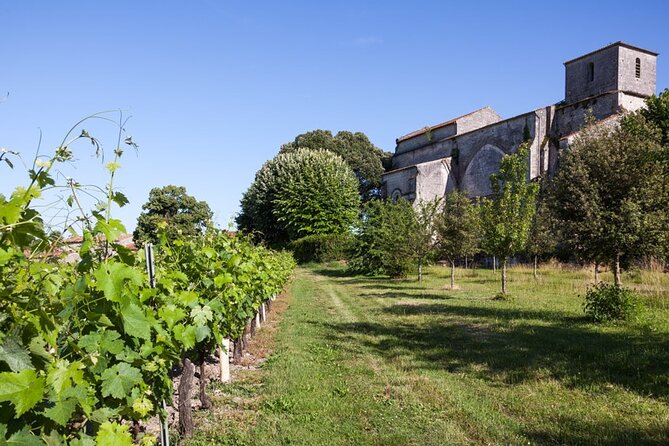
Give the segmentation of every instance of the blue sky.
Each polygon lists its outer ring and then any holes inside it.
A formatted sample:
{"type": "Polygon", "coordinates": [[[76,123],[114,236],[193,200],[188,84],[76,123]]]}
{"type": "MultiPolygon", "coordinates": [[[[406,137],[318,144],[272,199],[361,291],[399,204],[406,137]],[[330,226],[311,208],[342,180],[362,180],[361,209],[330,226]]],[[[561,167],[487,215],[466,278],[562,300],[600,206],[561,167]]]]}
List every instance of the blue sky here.
{"type": "MultiPolygon", "coordinates": [[[[184,185],[190,194],[210,204],[218,224],[225,227],[238,210],[239,200],[263,162],[274,156],[280,146],[300,133],[315,129],[364,131],[377,146],[392,152],[397,137],[427,125],[438,123],[489,104],[505,118],[562,100],[564,93],[564,61],[620,40],[658,52],[657,91],[669,87],[669,3],[664,1],[550,2],[339,1],[335,2],[295,1],[181,1],[66,1],[54,2],[25,0],[0,2],[0,95],[8,95],[0,104],[0,147],[19,151],[28,163],[37,149],[41,131],[43,154],[54,149],[72,124],[88,114],[117,108],[132,116],[126,127],[140,147],[138,153],[126,152],[115,183],[132,202],[114,213],[131,231],[151,188],[169,184],[184,185]]],[[[92,157],[90,145],[75,146],[76,169],[66,167],[62,175],[102,186],[107,179],[102,165],[92,157]]],[[[6,194],[26,180],[17,173],[0,166],[0,193],[6,194]]],[[[85,125],[86,129],[102,139],[110,157],[115,140],[110,126],[85,125]]]]}

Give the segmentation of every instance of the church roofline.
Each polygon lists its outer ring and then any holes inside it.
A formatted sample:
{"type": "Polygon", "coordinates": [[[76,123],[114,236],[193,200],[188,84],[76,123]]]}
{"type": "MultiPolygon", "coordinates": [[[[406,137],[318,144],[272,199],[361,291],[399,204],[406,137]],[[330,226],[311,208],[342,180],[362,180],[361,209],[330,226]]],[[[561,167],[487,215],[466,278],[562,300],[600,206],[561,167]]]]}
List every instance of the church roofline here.
{"type": "Polygon", "coordinates": [[[411,165],[400,168],[385,172],[381,174],[382,177],[388,175],[393,174],[398,172],[403,171],[410,169],[417,169],[417,165],[421,163],[417,163],[411,165]]]}
{"type": "Polygon", "coordinates": [[[660,54],[655,52],[635,46],[626,43],[621,41],[618,41],[596,50],[567,61],[563,63],[565,66],[572,63],[580,60],[602,51],[606,50],[612,47],[618,46],[623,47],[648,54],[653,56],[657,56],[660,54]]]}
{"type": "Polygon", "coordinates": [[[486,106],[461,116],[452,119],[432,126],[427,126],[420,129],[407,134],[396,139],[396,144],[413,138],[422,135],[428,131],[432,131],[449,125],[455,123],[459,120],[463,118],[467,117],[481,111],[487,109],[494,111],[490,106],[486,106]]]}

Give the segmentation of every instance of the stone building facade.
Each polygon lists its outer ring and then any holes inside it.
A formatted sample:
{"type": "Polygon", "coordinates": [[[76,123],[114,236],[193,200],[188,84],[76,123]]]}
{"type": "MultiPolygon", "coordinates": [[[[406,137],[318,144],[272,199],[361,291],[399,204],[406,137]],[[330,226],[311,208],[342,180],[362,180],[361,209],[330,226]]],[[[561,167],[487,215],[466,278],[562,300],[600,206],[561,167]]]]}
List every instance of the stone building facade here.
{"type": "Polygon", "coordinates": [[[396,199],[401,197],[416,202],[442,196],[455,189],[463,190],[470,197],[486,196],[491,193],[489,176],[498,170],[502,156],[515,152],[524,139],[529,135],[530,149],[528,180],[553,174],[557,168],[560,150],[564,150],[584,125],[589,113],[601,122],[615,122],[623,112],[635,110],[643,106],[645,99],[656,93],[656,53],[621,42],[616,42],[598,50],[565,62],[565,99],[558,103],[504,120],[489,106],[463,116],[412,132],[397,139],[392,162],[393,170],[383,174],[383,189],[386,196],[396,199]]]}

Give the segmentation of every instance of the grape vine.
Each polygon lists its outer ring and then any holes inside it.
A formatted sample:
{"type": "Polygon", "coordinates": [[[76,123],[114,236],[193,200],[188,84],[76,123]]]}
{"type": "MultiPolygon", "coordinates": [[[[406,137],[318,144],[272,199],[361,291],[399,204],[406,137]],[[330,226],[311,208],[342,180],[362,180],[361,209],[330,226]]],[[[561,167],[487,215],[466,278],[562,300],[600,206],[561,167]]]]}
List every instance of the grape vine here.
{"type": "MultiPolygon", "coordinates": [[[[38,160],[28,172],[28,187],[18,187],[7,197],[0,194],[0,444],[51,445],[104,445],[155,444],[155,436],[141,437],[132,428],[136,423],[161,413],[161,401],[171,401],[173,391],[170,370],[186,359],[201,363],[225,338],[240,339],[247,322],[263,302],[281,291],[295,266],[292,256],[253,245],[250,240],[212,228],[198,238],[179,240],[162,239],[156,254],[157,277],[155,288],[151,287],[145,270],[144,254],[132,252],[115,241],[125,230],[121,222],[111,217],[112,205],[125,206],[127,198],[114,189],[113,180],[125,147],[137,147],[130,137],[125,137],[123,117],[117,123],[119,135],[112,162],[106,164],[109,180],[95,208],[86,213],[79,199],[80,189],[73,179],[57,185],[53,169],[60,164],[73,161],[72,147],[81,140],[91,142],[99,156],[102,145],[85,130],[71,138],[87,120],[75,126],[50,158],[38,160]],[[45,191],[59,187],[68,191],[67,204],[79,214],[67,227],[80,226],[83,240],[78,251],[81,260],[74,264],[64,263],[57,248],[62,240],[48,233],[43,217],[33,204],[45,191]]],[[[15,152],[3,151],[0,158],[10,169],[15,152]]]]}

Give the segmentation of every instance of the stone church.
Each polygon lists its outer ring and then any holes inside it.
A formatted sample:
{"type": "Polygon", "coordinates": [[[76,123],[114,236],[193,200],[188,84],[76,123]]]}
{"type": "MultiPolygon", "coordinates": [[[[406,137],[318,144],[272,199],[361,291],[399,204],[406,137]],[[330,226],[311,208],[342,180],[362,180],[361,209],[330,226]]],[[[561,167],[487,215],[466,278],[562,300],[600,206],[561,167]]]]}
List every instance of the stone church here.
{"type": "Polygon", "coordinates": [[[528,174],[530,180],[546,174],[552,175],[557,167],[560,151],[566,148],[583,126],[589,113],[601,122],[616,121],[623,112],[636,110],[644,105],[644,100],[656,92],[656,53],[621,42],[616,42],[600,49],[565,62],[565,100],[512,118],[503,119],[489,106],[457,118],[412,132],[397,139],[395,152],[392,159],[392,170],[383,175],[383,189],[386,196],[396,199],[400,197],[416,202],[442,196],[455,189],[463,190],[470,197],[486,196],[491,193],[489,176],[498,170],[503,155],[514,152],[528,135],[531,143],[528,174]]]}

